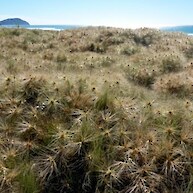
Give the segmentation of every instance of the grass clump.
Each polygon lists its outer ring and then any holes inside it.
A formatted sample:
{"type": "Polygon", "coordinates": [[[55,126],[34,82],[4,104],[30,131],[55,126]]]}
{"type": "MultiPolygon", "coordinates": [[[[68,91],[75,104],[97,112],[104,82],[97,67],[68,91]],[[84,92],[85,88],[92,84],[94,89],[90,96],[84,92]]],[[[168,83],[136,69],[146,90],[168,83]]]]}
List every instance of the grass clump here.
{"type": "Polygon", "coordinates": [[[176,72],[180,71],[182,68],[182,64],[181,64],[182,62],[178,56],[170,56],[168,57],[163,59],[162,64],[162,69],[163,73],[167,73],[176,72]]]}
{"type": "Polygon", "coordinates": [[[34,171],[32,170],[32,166],[25,164],[27,165],[22,166],[20,169],[20,173],[17,178],[17,179],[19,183],[20,188],[19,188],[21,193],[36,193],[40,192],[40,190],[37,180],[37,176],[36,176],[34,171]]]}
{"type": "Polygon", "coordinates": [[[113,103],[112,99],[109,93],[107,92],[109,91],[107,91],[103,93],[97,100],[95,105],[96,109],[101,110],[105,110],[111,107],[113,103]]]}
{"type": "Polygon", "coordinates": [[[60,63],[62,62],[66,62],[67,61],[67,57],[64,55],[66,54],[60,53],[57,55],[56,61],[60,63]]]}
{"type": "Polygon", "coordinates": [[[136,47],[132,47],[130,46],[128,47],[129,46],[125,47],[121,50],[121,54],[129,56],[133,55],[139,52],[139,49],[136,47]]]}
{"type": "Polygon", "coordinates": [[[83,47],[83,51],[87,51],[99,53],[105,53],[107,48],[104,44],[98,44],[92,43],[90,44],[84,48],[83,47]]]}
{"type": "Polygon", "coordinates": [[[186,73],[180,73],[176,74],[173,74],[167,75],[167,79],[165,76],[158,79],[155,83],[154,88],[159,91],[164,93],[168,93],[172,95],[174,95],[181,98],[192,98],[192,81],[188,74],[186,73]]]}
{"type": "Polygon", "coordinates": [[[42,86],[46,84],[46,81],[42,79],[37,79],[34,77],[31,78],[24,83],[23,88],[21,92],[21,94],[25,102],[32,105],[35,105],[37,102],[38,97],[43,94],[41,88],[42,90],[42,86]]]}
{"type": "Polygon", "coordinates": [[[158,39],[159,39],[159,35],[155,33],[157,32],[152,30],[148,31],[148,29],[144,29],[146,28],[142,29],[142,31],[137,32],[139,33],[134,33],[133,36],[133,38],[136,44],[140,44],[147,47],[151,45],[155,41],[158,39]]]}
{"type": "Polygon", "coordinates": [[[15,36],[20,36],[21,32],[21,30],[17,29],[12,29],[10,33],[11,37],[12,35],[15,36]]]}
{"type": "Polygon", "coordinates": [[[142,67],[140,68],[132,68],[130,66],[126,73],[127,78],[135,83],[139,85],[144,86],[150,88],[153,84],[155,80],[156,74],[154,71],[146,70],[147,69],[142,67]]]}
{"type": "Polygon", "coordinates": [[[13,74],[17,73],[17,67],[14,61],[13,60],[9,60],[6,67],[6,71],[11,74],[13,74]]]}

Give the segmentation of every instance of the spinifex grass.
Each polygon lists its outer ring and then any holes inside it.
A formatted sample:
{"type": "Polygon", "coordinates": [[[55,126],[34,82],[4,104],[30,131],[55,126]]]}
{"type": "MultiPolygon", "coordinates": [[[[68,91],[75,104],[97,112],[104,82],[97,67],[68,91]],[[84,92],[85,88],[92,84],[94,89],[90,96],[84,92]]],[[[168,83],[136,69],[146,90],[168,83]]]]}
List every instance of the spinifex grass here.
{"type": "Polygon", "coordinates": [[[100,27],[101,28],[84,28],[73,30],[59,31],[48,31],[17,29],[0,29],[0,45],[1,49],[0,58],[1,72],[0,85],[0,192],[5,193],[97,193],[144,193],[171,193],[176,192],[183,193],[192,192],[193,161],[193,121],[192,89],[193,61],[191,56],[193,41],[192,37],[177,33],[167,33],[152,29],[145,29],[131,30],[100,27]]]}

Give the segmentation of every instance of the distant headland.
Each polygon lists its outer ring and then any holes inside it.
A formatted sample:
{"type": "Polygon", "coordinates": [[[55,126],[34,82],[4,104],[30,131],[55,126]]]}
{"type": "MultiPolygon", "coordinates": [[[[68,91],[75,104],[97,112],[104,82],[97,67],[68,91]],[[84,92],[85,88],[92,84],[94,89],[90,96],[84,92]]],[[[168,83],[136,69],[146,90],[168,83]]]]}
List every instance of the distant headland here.
{"type": "Polygon", "coordinates": [[[28,22],[23,20],[19,18],[10,18],[0,21],[0,25],[30,25],[28,22]]]}

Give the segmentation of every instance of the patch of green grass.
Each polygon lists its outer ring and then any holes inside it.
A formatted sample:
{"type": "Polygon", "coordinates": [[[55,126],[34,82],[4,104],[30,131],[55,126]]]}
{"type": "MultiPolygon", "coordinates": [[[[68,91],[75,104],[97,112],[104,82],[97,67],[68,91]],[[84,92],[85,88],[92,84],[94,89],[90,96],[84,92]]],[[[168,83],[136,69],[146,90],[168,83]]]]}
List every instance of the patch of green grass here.
{"type": "Polygon", "coordinates": [[[20,187],[19,189],[21,193],[39,193],[40,191],[39,182],[38,184],[37,176],[33,170],[32,171],[32,166],[29,164],[24,164],[24,165],[20,167],[20,173],[17,178],[18,184],[19,182],[19,187],[20,187]]]}

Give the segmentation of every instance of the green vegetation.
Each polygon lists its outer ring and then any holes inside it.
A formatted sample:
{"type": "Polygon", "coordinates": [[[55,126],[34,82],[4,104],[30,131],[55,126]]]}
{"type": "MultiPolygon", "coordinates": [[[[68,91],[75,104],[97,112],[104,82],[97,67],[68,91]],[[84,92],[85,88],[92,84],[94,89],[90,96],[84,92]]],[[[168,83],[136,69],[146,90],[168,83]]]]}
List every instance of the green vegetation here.
{"type": "Polygon", "coordinates": [[[59,31],[49,31],[0,28],[0,45],[1,49],[0,58],[0,155],[0,193],[6,193],[145,193],[193,193],[193,100],[193,61],[191,56],[193,42],[193,38],[184,34],[163,32],[152,29],[145,29],[132,30],[98,27],[100,28],[84,28],[73,30],[59,31]]]}

